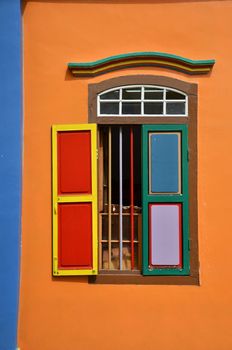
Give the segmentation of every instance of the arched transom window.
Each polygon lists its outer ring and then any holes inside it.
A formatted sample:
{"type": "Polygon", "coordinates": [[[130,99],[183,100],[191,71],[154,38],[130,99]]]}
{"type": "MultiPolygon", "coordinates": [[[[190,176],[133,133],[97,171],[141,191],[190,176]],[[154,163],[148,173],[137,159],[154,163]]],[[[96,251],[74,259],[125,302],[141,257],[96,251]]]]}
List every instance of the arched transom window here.
{"type": "Polygon", "coordinates": [[[98,109],[97,116],[110,116],[112,115],[125,116],[187,116],[188,112],[188,98],[186,94],[175,89],[151,85],[133,85],[129,86],[123,86],[104,91],[98,94],[98,109]]]}

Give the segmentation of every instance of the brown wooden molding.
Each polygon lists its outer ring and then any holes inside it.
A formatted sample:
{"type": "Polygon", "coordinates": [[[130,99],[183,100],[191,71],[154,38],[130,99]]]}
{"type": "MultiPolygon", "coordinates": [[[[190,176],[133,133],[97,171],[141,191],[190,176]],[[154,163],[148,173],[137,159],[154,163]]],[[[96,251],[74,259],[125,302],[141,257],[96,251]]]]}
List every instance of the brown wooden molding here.
{"type": "MultiPolygon", "coordinates": [[[[133,85],[154,85],[164,87],[173,88],[185,93],[188,95],[189,99],[194,96],[197,96],[197,84],[191,83],[168,77],[148,75],[132,75],[126,76],[118,77],[106,80],[99,83],[93,84],[89,84],[88,91],[88,115],[89,123],[108,124],[118,124],[122,123],[133,124],[145,124],[160,123],[179,123],[183,123],[183,121],[189,119],[185,117],[128,117],[123,116],[101,117],[97,116],[97,95],[102,92],[106,90],[122,86],[133,85]]],[[[191,106],[191,101],[189,101],[189,113],[191,106]]]]}
{"type": "Polygon", "coordinates": [[[89,276],[88,281],[93,284],[95,283],[100,284],[127,284],[150,285],[195,285],[199,286],[199,280],[198,276],[145,276],[137,274],[138,275],[132,274],[102,274],[101,272],[96,276],[89,276]]]}

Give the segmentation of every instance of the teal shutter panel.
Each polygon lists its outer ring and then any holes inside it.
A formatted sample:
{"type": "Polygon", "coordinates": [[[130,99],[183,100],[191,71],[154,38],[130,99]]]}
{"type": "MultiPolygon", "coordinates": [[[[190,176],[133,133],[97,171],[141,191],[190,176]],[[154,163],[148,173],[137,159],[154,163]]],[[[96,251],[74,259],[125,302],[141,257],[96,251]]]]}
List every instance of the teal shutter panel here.
{"type": "Polygon", "coordinates": [[[179,180],[180,174],[178,174],[178,167],[179,163],[178,156],[178,150],[180,145],[179,138],[179,134],[175,133],[171,134],[157,132],[155,133],[150,133],[149,139],[150,167],[150,192],[153,193],[177,193],[179,189],[179,180]]]}
{"type": "Polygon", "coordinates": [[[188,131],[186,125],[142,125],[142,196],[143,218],[143,275],[189,275],[190,271],[189,264],[189,250],[188,246],[189,230],[188,161],[187,153],[188,149],[188,131]]]}

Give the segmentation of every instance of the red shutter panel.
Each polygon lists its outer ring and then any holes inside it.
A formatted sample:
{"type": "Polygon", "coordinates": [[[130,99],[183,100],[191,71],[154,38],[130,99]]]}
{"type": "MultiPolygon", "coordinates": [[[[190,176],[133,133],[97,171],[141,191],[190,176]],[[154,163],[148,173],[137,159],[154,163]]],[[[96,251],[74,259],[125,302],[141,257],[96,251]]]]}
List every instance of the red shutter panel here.
{"type": "Polygon", "coordinates": [[[75,125],[53,126],[53,271],[54,275],[92,275],[97,273],[97,176],[96,143],[96,125],[92,124],[75,125]]]}
{"type": "Polygon", "coordinates": [[[91,131],[89,130],[87,131],[62,132],[58,132],[58,194],[91,193],[91,131]]]}
{"type": "Polygon", "coordinates": [[[69,268],[82,269],[92,269],[92,203],[59,203],[58,206],[58,267],[61,269],[69,268]]]}

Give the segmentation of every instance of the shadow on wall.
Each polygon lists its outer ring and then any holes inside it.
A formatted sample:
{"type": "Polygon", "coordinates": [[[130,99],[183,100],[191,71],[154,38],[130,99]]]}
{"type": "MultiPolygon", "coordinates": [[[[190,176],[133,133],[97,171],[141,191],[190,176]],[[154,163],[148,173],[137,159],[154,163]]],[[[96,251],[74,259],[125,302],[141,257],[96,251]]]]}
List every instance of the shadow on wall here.
{"type": "Polygon", "coordinates": [[[53,282],[54,283],[61,283],[59,282],[66,283],[73,283],[84,284],[88,283],[88,276],[70,276],[60,277],[62,276],[56,277],[52,276],[51,279],[53,282]]]}

